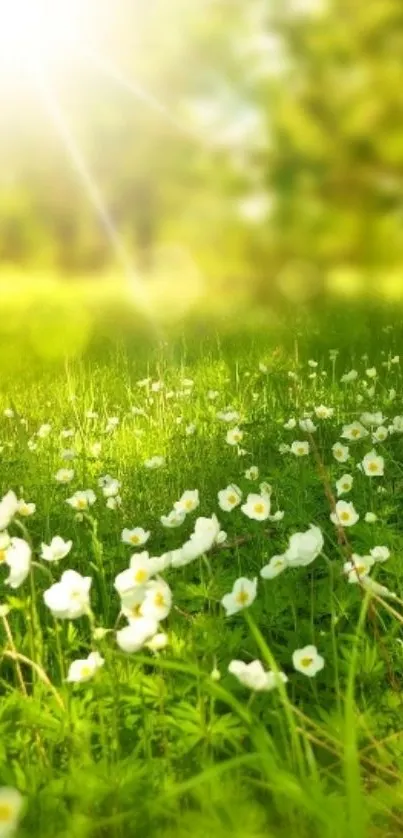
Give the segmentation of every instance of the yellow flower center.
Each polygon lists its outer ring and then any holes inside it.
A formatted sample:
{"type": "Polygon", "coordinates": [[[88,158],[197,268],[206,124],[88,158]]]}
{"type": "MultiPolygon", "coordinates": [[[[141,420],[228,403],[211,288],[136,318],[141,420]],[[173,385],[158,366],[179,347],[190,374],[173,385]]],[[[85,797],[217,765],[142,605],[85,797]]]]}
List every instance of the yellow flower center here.
{"type": "Polygon", "coordinates": [[[368,470],[373,473],[377,472],[378,470],[378,465],[375,461],[371,461],[368,465],[368,470]]]}
{"type": "Polygon", "coordinates": [[[265,510],[265,508],[264,504],[260,502],[261,503],[256,503],[254,506],[254,511],[258,514],[263,514],[265,510]]]}
{"type": "Polygon", "coordinates": [[[353,438],[358,438],[360,435],[360,430],[356,428],[354,428],[353,430],[352,428],[351,434],[353,438]]]}
{"type": "Polygon", "coordinates": [[[78,510],[79,509],[86,509],[87,505],[87,500],[84,498],[78,498],[76,502],[78,510]]]}
{"type": "Polygon", "coordinates": [[[140,538],[138,535],[134,534],[130,536],[130,540],[133,545],[136,545],[140,543],[140,538]]]}
{"type": "Polygon", "coordinates": [[[193,508],[194,503],[192,499],[189,499],[185,501],[185,506],[186,510],[191,511],[193,508]]]}
{"type": "Polygon", "coordinates": [[[305,668],[309,667],[313,662],[313,658],[308,656],[301,659],[301,666],[303,666],[305,668]]]}
{"type": "Polygon", "coordinates": [[[84,677],[89,677],[91,674],[92,676],[92,668],[88,665],[84,665],[81,669],[81,676],[84,677]]]}
{"type": "Polygon", "coordinates": [[[232,494],[228,496],[228,502],[231,504],[235,504],[237,500],[237,498],[235,494],[232,494]]]}
{"type": "Polygon", "coordinates": [[[135,582],[140,583],[142,583],[146,581],[148,577],[147,571],[144,569],[140,569],[135,572],[134,578],[135,582]]]}
{"type": "Polygon", "coordinates": [[[7,557],[7,552],[5,549],[1,549],[0,552],[0,564],[5,562],[7,557]]]}
{"type": "Polygon", "coordinates": [[[245,605],[249,600],[249,594],[244,590],[242,590],[237,594],[236,599],[237,603],[241,605],[245,605]]]}
{"type": "Polygon", "coordinates": [[[350,517],[350,516],[349,512],[345,511],[340,514],[340,520],[345,522],[349,521],[350,517]]]}
{"type": "Polygon", "coordinates": [[[165,598],[162,592],[158,592],[155,596],[154,601],[155,606],[157,607],[161,607],[165,605],[165,598]]]}
{"type": "Polygon", "coordinates": [[[6,824],[12,820],[13,816],[13,808],[10,804],[4,803],[0,803],[0,823],[6,824]]]}

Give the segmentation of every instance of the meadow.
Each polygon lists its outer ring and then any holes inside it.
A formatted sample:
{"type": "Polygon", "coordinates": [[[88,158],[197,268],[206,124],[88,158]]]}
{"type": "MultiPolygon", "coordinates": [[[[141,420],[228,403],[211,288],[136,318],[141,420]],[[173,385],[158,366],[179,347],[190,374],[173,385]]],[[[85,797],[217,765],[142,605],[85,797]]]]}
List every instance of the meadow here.
{"type": "Polygon", "coordinates": [[[0,541],[0,837],[14,833],[20,838],[116,838],[124,836],[274,838],[383,838],[403,834],[401,716],[403,592],[401,507],[403,494],[402,324],[400,312],[385,304],[341,302],[317,310],[191,321],[152,331],[124,305],[116,312],[101,302],[90,323],[81,305],[19,308],[14,300],[4,307],[0,333],[0,440],[1,464],[0,541]]]}

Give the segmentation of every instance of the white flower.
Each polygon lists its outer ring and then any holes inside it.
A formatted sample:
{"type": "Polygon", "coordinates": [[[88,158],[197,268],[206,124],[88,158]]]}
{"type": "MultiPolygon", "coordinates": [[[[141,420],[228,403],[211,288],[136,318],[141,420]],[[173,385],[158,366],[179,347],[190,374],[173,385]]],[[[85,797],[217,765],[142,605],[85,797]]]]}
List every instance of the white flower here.
{"type": "Polygon", "coordinates": [[[144,466],[148,469],[153,470],[164,467],[166,463],[165,457],[156,455],[148,459],[144,462],[144,466]]]}
{"type": "MultiPolygon", "coordinates": [[[[5,561],[10,571],[5,583],[13,589],[17,589],[25,580],[29,573],[31,565],[31,549],[28,543],[23,539],[16,537],[10,538],[9,546],[5,548],[5,561]]],[[[1,551],[0,556],[1,559],[1,551]]]]}
{"type": "Polygon", "coordinates": [[[90,607],[89,594],[92,582],[91,578],[82,576],[74,570],[67,570],[62,575],[60,582],[54,584],[44,592],[44,602],[55,616],[61,619],[76,619],[89,612],[90,607]]]}
{"type": "Polygon", "coordinates": [[[17,789],[10,787],[0,787],[0,838],[10,838],[17,828],[23,806],[23,798],[17,789]]]}
{"type": "Polygon", "coordinates": [[[53,427],[49,424],[46,423],[41,425],[37,432],[37,436],[40,438],[44,439],[45,438],[50,434],[52,428],[53,427]]]}
{"type": "Polygon", "coordinates": [[[370,477],[383,476],[384,472],[384,457],[377,455],[376,451],[373,450],[364,456],[362,463],[363,470],[366,475],[370,477]]]}
{"type": "Polygon", "coordinates": [[[224,422],[229,423],[238,421],[241,415],[236,411],[230,410],[223,411],[217,412],[217,418],[224,422]]]}
{"type": "Polygon", "coordinates": [[[339,498],[343,494],[350,492],[352,488],[354,479],[352,475],[348,474],[344,474],[336,483],[337,494],[339,498]]]}
{"type": "Polygon", "coordinates": [[[290,451],[297,457],[300,457],[308,455],[310,450],[309,441],[299,441],[297,440],[292,443],[290,451]]]}
{"type": "Polygon", "coordinates": [[[335,511],[331,513],[330,518],[335,525],[345,527],[354,525],[359,519],[359,515],[356,511],[353,504],[345,501],[338,501],[336,504],[335,511]]]}
{"type": "Polygon", "coordinates": [[[9,535],[6,531],[0,532],[0,566],[6,563],[7,555],[7,551],[11,544],[11,540],[9,535]]]}
{"type": "Polygon", "coordinates": [[[323,535],[319,527],[312,525],[307,531],[294,533],[289,540],[289,545],[285,555],[286,562],[288,567],[306,566],[312,563],[322,551],[324,543],[323,535]]]}
{"type": "Polygon", "coordinates": [[[332,417],[334,413],[334,409],[330,407],[326,407],[326,406],[322,404],[314,408],[315,414],[318,419],[327,419],[332,417]]]}
{"type": "Polygon", "coordinates": [[[390,553],[389,549],[385,546],[376,546],[370,550],[370,553],[375,562],[385,562],[390,557],[390,553]]]}
{"type": "Polygon", "coordinates": [[[357,554],[352,554],[352,558],[351,561],[345,562],[343,568],[345,574],[347,575],[349,583],[356,584],[360,582],[362,577],[368,575],[374,563],[374,558],[371,556],[361,556],[357,554]]]}
{"type": "Polygon", "coordinates": [[[370,378],[376,378],[377,374],[377,371],[375,367],[373,367],[366,370],[366,375],[370,378]]]}
{"type": "Polygon", "coordinates": [[[168,637],[166,633],[162,632],[159,632],[153,636],[150,640],[145,643],[145,646],[151,651],[156,653],[164,649],[168,644],[168,637]]]}
{"type": "Polygon", "coordinates": [[[66,502],[74,509],[81,512],[86,510],[95,503],[96,499],[95,493],[91,490],[80,490],[75,492],[73,496],[67,499],[66,502]]]}
{"type": "Polygon", "coordinates": [[[357,379],[358,375],[357,371],[353,369],[353,370],[350,371],[344,374],[341,378],[341,382],[344,383],[348,383],[353,381],[357,379]]]}
{"type": "Polygon", "coordinates": [[[108,417],[107,422],[105,429],[105,433],[113,433],[113,432],[118,426],[120,422],[120,421],[119,417],[113,416],[115,417],[108,417]]]}
{"type": "Polygon", "coordinates": [[[269,515],[269,520],[273,522],[278,522],[284,519],[284,514],[285,514],[283,510],[278,510],[273,514],[269,515]]]}
{"type": "Polygon", "coordinates": [[[221,544],[226,538],[226,534],[220,530],[220,525],[217,517],[214,515],[210,518],[201,517],[197,519],[194,530],[189,539],[182,547],[171,552],[171,566],[175,568],[183,566],[193,561],[208,551],[217,544],[221,544]]]}
{"type": "Polygon", "coordinates": [[[113,498],[117,496],[119,492],[121,485],[120,481],[116,479],[110,479],[107,484],[102,487],[102,491],[105,498],[113,498]]]}
{"type": "Polygon", "coordinates": [[[62,439],[66,439],[71,438],[75,436],[75,430],[73,429],[62,429],[60,432],[60,438],[62,439]]]}
{"type": "Polygon", "coordinates": [[[270,498],[266,495],[253,494],[248,494],[246,503],[241,507],[243,513],[248,517],[254,520],[263,521],[269,517],[270,513],[270,498]]]}
{"type": "Polygon", "coordinates": [[[112,497],[108,497],[106,501],[106,507],[111,510],[115,510],[121,506],[122,500],[121,495],[117,495],[112,497]]]}
{"type": "Polygon", "coordinates": [[[117,575],[114,582],[114,586],[121,597],[125,596],[132,593],[134,589],[143,588],[152,576],[159,572],[160,568],[158,563],[158,559],[150,557],[148,551],[144,551],[140,553],[133,555],[130,560],[130,567],[117,575]]]}
{"type": "Polygon", "coordinates": [[[284,454],[288,453],[291,449],[291,448],[288,444],[282,443],[281,443],[278,448],[278,450],[280,454],[284,454]]]}
{"type": "Polygon", "coordinates": [[[60,483],[66,484],[72,481],[74,477],[74,469],[61,468],[56,472],[55,476],[55,480],[60,483]]]}
{"type": "Polygon", "coordinates": [[[146,543],[150,536],[150,532],[145,530],[141,527],[137,527],[133,529],[124,528],[121,534],[121,538],[122,542],[136,547],[140,546],[146,543]]]}
{"type": "Polygon", "coordinates": [[[325,662],[322,656],[318,654],[316,646],[312,645],[308,645],[305,647],[294,651],[292,658],[293,665],[296,670],[297,671],[306,675],[309,677],[314,677],[317,673],[323,669],[325,662]]]}
{"type": "Polygon", "coordinates": [[[335,443],[332,447],[332,452],[334,457],[338,462],[342,463],[346,462],[349,458],[349,450],[348,446],[345,446],[340,443],[335,443]]]}
{"type": "Polygon", "coordinates": [[[352,423],[342,427],[341,437],[350,441],[356,441],[365,437],[368,435],[368,431],[360,422],[356,421],[352,423]]]}
{"type": "Polygon", "coordinates": [[[308,366],[309,366],[314,369],[318,366],[318,362],[312,359],[309,359],[308,362],[308,366]]]}
{"type": "Polygon", "coordinates": [[[272,579],[276,577],[284,571],[287,566],[287,562],[285,554],[273,556],[270,560],[268,564],[261,568],[260,572],[260,576],[265,579],[272,579]]]}
{"type": "Polygon", "coordinates": [[[199,492],[196,488],[196,490],[188,490],[183,493],[179,501],[175,502],[174,507],[175,511],[184,512],[187,514],[195,510],[199,505],[199,492]]]}
{"type": "Polygon", "coordinates": [[[28,517],[34,514],[36,510],[36,506],[35,503],[28,503],[23,499],[18,500],[18,506],[17,511],[20,516],[24,517],[28,517]]]}
{"type": "Polygon", "coordinates": [[[262,362],[259,362],[258,368],[260,372],[264,374],[268,372],[268,368],[266,364],[262,362]]]}
{"type": "Polygon", "coordinates": [[[288,679],[286,675],[282,672],[265,671],[260,660],[255,660],[247,664],[239,660],[232,660],[228,667],[228,671],[232,674],[245,686],[254,691],[270,691],[279,686],[280,683],[286,683],[288,679]]]}
{"type": "Polygon", "coordinates": [[[140,616],[130,620],[129,624],[117,632],[116,637],[117,643],[120,649],[125,652],[130,653],[138,651],[158,633],[158,622],[150,617],[140,616]]]}
{"type": "Polygon", "coordinates": [[[370,511],[366,513],[364,519],[366,523],[375,523],[377,520],[377,515],[374,513],[370,511]]]}
{"type": "Polygon", "coordinates": [[[174,509],[166,516],[161,516],[160,520],[163,526],[167,528],[176,528],[180,526],[184,521],[186,517],[186,512],[183,510],[178,510],[174,509]]]}
{"type": "Polygon", "coordinates": [[[18,510],[18,500],[14,492],[10,490],[0,501],[0,531],[6,529],[11,522],[14,516],[18,510]]]}
{"type": "Polygon", "coordinates": [[[206,517],[200,517],[196,519],[194,533],[189,537],[196,540],[201,539],[210,545],[207,549],[209,549],[217,544],[222,544],[226,539],[226,533],[220,529],[220,524],[215,513],[210,518],[206,517]]]}
{"type": "Polygon", "coordinates": [[[241,576],[235,582],[233,586],[232,592],[227,594],[222,598],[221,602],[226,612],[226,616],[230,616],[251,605],[256,597],[257,587],[257,578],[250,580],[241,576]]]}
{"type": "Polygon", "coordinates": [[[41,558],[51,562],[58,561],[66,557],[72,548],[72,540],[65,541],[59,536],[54,536],[49,546],[42,542],[41,549],[41,558]]]}
{"type": "Polygon", "coordinates": [[[244,434],[242,430],[237,426],[228,430],[226,436],[226,441],[229,445],[234,446],[239,444],[243,439],[244,434]]]}
{"type": "Polygon", "coordinates": [[[301,430],[307,433],[314,433],[317,429],[317,428],[310,418],[299,419],[299,426],[301,430]]]}
{"type": "Polygon", "coordinates": [[[375,442],[383,442],[387,438],[389,433],[388,428],[382,425],[381,424],[374,432],[372,436],[372,440],[375,442]]]}
{"type": "Polygon", "coordinates": [[[229,512],[241,503],[242,497],[242,492],[236,484],[230,484],[227,488],[218,492],[218,501],[220,508],[224,511],[229,512]]]}
{"type": "Polygon", "coordinates": [[[61,459],[63,460],[70,461],[76,458],[77,455],[75,450],[70,448],[71,449],[62,449],[60,455],[61,459]]]}
{"type": "Polygon", "coordinates": [[[257,466],[251,466],[250,468],[245,471],[245,478],[252,481],[257,480],[259,476],[259,470],[257,466]]]}
{"type": "Polygon", "coordinates": [[[273,490],[272,485],[266,482],[264,480],[260,485],[259,487],[261,495],[263,495],[269,498],[271,497],[273,490]]]}
{"type": "Polygon", "coordinates": [[[293,430],[296,426],[296,422],[295,418],[291,417],[288,421],[284,423],[283,427],[287,430],[293,430]]]}
{"type": "Polygon", "coordinates": [[[377,427],[381,426],[384,422],[385,418],[381,412],[377,412],[373,413],[369,412],[364,412],[360,417],[360,422],[367,427],[373,427],[373,426],[377,427]]]}
{"type": "Polygon", "coordinates": [[[186,426],[185,431],[186,435],[189,436],[193,435],[196,431],[196,425],[193,423],[191,423],[186,426]]]}
{"type": "Polygon", "coordinates": [[[395,432],[398,433],[403,433],[403,416],[395,416],[392,421],[392,428],[393,426],[395,432]]]}
{"type": "Polygon", "coordinates": [[[79,683],[89,681],[104,664],[104,659],[100,656],[98,652],[93,652],[85,659],[79,659],[72,662],[70,666],[66,680],[71,683],[79,683]]]}
{"type": "Polygon", "coordinates": [[[102,444],[99,442],[95,442],[91,444],[89,449],[91,456],[97,458],[100,456],[102,449],[102,444]]]}
{"type": "Polygon", "coordinates": [[[3,413],[3,414],[6,418],[10,419],[14,418],[14,412],[12,408],[6,408],[3,413]]]}
{"type": "Polygon", "coordinates": [[[159,622],[167,617],[171,609],[172,603],[172,593],[168,584],[163,579],[157,579],[149,582],[146,587],[145,596],[139,610],[141,615],[146,617],[150,617],[159,622]]]}

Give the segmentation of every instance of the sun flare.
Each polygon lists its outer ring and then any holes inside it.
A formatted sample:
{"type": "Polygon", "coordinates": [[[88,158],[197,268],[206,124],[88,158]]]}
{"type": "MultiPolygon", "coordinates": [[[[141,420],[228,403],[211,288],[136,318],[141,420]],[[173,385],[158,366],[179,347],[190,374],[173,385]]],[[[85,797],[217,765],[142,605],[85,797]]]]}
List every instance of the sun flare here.
{"type": "Polygon", "coordinates": [[[45,67],[51,68],[58,64],[67,64],[81,43],[88,20],[85,0],[0,0],[0,71],[11,78],[21,74],[34,72],[45,67]]]}

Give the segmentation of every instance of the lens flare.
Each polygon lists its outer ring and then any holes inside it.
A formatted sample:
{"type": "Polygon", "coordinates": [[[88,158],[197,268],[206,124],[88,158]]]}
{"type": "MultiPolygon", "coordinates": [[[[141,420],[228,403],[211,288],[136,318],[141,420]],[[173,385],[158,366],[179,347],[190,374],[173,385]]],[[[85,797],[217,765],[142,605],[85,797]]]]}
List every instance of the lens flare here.
{"type": "Polygon", "coordinates": [[[0,70],[9,77],[30,72],[44,65],[51,66],[65,62],[75,50],[81,39],[85,26],[85,3],[81,0],[0,0],[0,70]]]}

